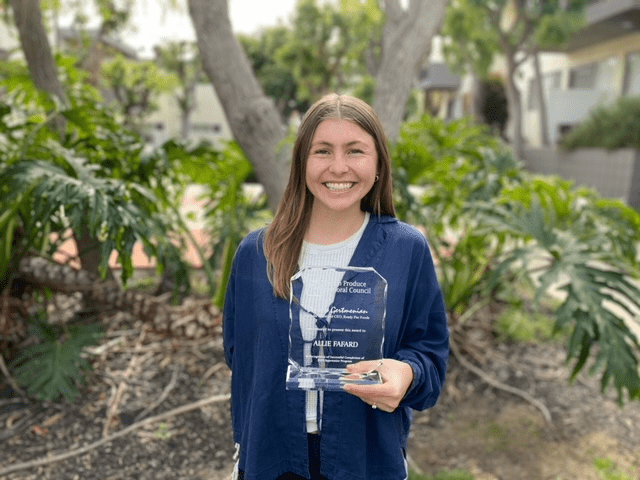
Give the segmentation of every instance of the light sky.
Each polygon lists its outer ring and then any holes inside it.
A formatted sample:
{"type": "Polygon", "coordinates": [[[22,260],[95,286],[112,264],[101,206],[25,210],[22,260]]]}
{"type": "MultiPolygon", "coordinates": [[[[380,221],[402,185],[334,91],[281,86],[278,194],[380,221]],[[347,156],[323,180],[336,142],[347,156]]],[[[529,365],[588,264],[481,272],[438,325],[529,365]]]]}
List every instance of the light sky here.
{"type": "MultiPolygon", "coordinates": [[[[135,26],[135,30],[130,29],[122,36],[124,41],[131,47],[138,50],[142,56],[149,56],[153,45],[164,40],[195,40],[195,33],[186,6],[186,1],[182,0],[183,9],[179,12],[169,10],[164,13],[156,0],[140,0],[135,3],[135,9],[131,23],[135,26]]],[[[237,33],[251,34],[263,27],[274,26],[280,21],[287,23],[295,7],[296,0],[229,0],[229,12],[233,29],[237,33]]]]}

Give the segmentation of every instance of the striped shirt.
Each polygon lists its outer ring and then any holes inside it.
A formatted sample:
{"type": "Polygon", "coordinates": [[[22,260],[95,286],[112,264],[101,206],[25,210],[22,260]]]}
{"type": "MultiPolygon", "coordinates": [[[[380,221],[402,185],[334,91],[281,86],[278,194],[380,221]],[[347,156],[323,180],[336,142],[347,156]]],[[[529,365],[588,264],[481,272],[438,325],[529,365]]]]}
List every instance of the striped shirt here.
{"type": "MultiPolygon", "coordinates": [[[[302,248],[299,264],[301,270],[306,267],[344,267],[348,266],[369,220],[370,214],[367,212],[363,223],[359,230],[347,239],[336,244],[326,245],[313,244],[305,241],[302,248]]],[[[333,301],[336,290],[342,278],[342,274],[338,272],[334,275],[327,275],[327,271],[321,276],[317,275],[317,271],[303,272],[302,279],[304,283],[304,288],[301,295],[301,303],[304,303],[306,308],[318,316],[325,317],[333,301]]],[[[316,390],[306,390],[306,416],[308,433],[318,433],[321,429],[321,419],[323,392],[316,390]]],[[[300,317],[301,329],[304,341],[310,344],[304,348],[305,364],[310,364],[311,359],[310,342],[316,337],[317,329],[314,317],[307,313],[301,312],[300,317]]]]}

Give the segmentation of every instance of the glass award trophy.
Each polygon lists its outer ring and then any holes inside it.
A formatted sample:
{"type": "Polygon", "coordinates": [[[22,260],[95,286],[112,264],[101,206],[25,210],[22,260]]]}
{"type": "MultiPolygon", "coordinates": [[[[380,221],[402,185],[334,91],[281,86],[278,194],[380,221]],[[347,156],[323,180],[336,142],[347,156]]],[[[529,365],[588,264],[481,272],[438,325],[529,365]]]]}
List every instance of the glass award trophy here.
{"type": "Polygon", "coordinates": [[[291,279],[289,346],[289,362],[286,381],[286,389],[313,390],[341,390],[345,383],[372,384],[383,383],[379,372],[375,369],[364,374],[349,374],[345,366],[361,361],[382,359],[386,310],[387,282],[375,269],[368,267],[309,267],[297,272],[291,279]]]}

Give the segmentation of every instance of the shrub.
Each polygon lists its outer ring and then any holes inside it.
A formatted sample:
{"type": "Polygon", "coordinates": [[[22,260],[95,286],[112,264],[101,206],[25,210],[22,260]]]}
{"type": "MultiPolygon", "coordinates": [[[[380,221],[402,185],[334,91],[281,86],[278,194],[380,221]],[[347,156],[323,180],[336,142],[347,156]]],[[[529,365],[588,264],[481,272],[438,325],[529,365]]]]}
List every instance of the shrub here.
{"type": "Polygon", "coordinates": [[[625,148],[640,149],[640,96],[634,97],[622,97],[612,106],[602,106],[592,111],[590,117],[576,128],[567,134],[560,142],[561,149],[570,150],[581,148],[603,148],[609,150],[625,148]]]}

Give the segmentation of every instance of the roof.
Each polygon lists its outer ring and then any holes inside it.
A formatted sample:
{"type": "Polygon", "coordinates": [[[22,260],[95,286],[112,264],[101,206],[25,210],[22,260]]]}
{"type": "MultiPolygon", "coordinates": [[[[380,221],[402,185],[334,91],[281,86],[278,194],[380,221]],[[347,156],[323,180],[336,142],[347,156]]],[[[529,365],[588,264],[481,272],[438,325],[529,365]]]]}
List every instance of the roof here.
{"type": "Polygon", "coordinates": [[[460,88],[461,82],[461,78],[457,75],[451,72],[447,65],[444,63],[435,62],[437,63],[431,63],[426,70],[424,70],[421,76],[419,87],[425,91],[434,90],[456,90],[460,88]]]}
{"type": "Polygon", "coordinates": [[[638,5],[608,16],[605,15],[589,17],[587,25],[570,39],[566,51],[573,51],[624,36],[640,32],[640,2],[638,5]]]}

